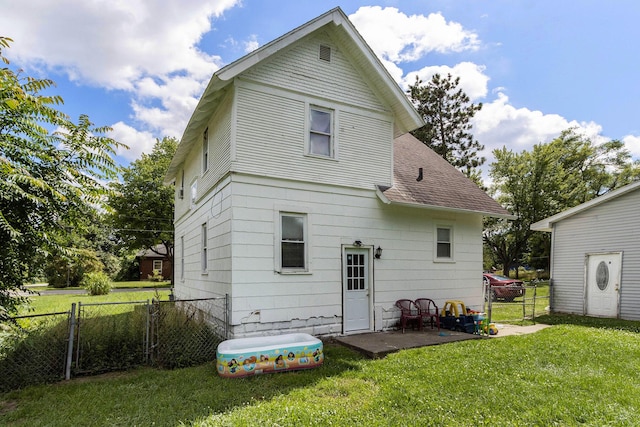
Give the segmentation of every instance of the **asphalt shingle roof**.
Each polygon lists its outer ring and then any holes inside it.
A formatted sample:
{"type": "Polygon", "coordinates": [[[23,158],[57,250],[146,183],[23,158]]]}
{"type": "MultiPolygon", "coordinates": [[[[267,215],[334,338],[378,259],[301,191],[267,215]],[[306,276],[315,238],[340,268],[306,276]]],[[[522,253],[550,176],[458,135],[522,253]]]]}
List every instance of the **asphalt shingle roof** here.
{"type": "Polygon", "coordinates": [[[394,183],[392,187],[379,186],[379,191],[392,203],[405,204],[443,209],[476,212],[489,216],[505,217],[512,218],[511,214],[462,173],[411,134],[407,133],[394,140],[394,183]],[[422,179],[418,180],[420,168],[422,168],[422,179]]]}

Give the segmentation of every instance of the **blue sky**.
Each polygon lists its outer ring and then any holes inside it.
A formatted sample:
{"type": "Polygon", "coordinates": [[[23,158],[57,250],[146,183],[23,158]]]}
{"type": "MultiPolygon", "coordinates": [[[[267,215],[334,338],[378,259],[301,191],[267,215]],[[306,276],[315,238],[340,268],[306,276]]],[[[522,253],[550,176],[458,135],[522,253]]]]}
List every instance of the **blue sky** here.
{"type": "Polygon", "coordinates": [[[28,75],[52,78],[58,84],[55,90],[66,102],[60,109],[75,118],[86,113],[96,125],[113,127],[112,137],[130,146],[130,150],[119,153],[118,160],[123,166],[151,149],[156,137],[180,136],[212,72],[334,7],[340,6],[403,89],[418,76],[427,81],[435,72],[460,76],[463,89],[475,101],[485,105],[474,121],[474,135],[486,148],[484,153],[491,162],[491,150],[505,146],[517,151],[528,150],[536,143],[549,141],[571,126],[598,142],[614,139],[623,140],[635,158],[640,158],[640,45],[640,2],[629,0],[591,1],[523,0],[398,0],[394,1],[244,0],[134,0],[126,1],[98,0],[0,0],[0,34],[15,39],[12,47],[4,52],[13,67],[24,69],[28,75]]]}

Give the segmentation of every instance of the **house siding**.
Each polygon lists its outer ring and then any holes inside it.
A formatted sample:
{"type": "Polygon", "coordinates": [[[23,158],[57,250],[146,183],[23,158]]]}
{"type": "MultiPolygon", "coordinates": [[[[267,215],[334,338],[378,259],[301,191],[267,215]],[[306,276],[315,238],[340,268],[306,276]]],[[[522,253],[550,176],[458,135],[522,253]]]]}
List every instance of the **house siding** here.
{"type": "Polygon", "coordinates": [[[369,189],[378,184],[390,184],[392,180],[392,165],[391,161],[393,124],[390,118],[335,104],[329,106],[335,109],[337,152],[336,159],[305,155],[305,123],[308,101],[283,91],[272,91],[256,86],[238,88],[237,134],[236,141],[236,159],[232,169],[237,172],[369,189]]]}
{"type": "Polygon", "coordinates": [[[342,333],[342,247],[360,239],[364,245],[382,246],[383,258],[374,262],[375,312],[382,313],[382,328],[394,327],[397,320],[397,312],[394,306],[396,299],[426,297],[434,299],[440,306],[448,299],[464,299],[469,307],[480,308],[482,303],[480,272],[482,267],[482,247],[480,239],[482,224],[481,215],[455,214],[444,215],[424,210],[381,205],[374,192],[273,179],[259,179],[246,176],[234,178],[233,217],[233,310],[231,322],[234,335],[246,336],[273,328],[295,329],[295,324],[312,334],[333,334],[342,333]],[[277,247],[276,224],[279,211],[302,212],[308,214],[310,270],[308,274],[280,274],[276,272],[275,260],[277,247]],[[433,262],[435,225],[443,223],[454,226],[455,264],[433,262]]]}
{"type": "Polygon", "coordinates": [[[178,299],[187,299],[220,297],[231,293],[232,266],[231,259],[231,186],[229,179],[220,182],[216,191],[210,193],[203,199],[185,216],[175,224],[176,247],[174,252],[175,264],[180,269],[182,249],[179,242],[184,241],[184,277],[180,277],[180,271],[176,272],[176,281],[175,294],[178,299]],[[207,246],[207,271],[203,272],[201,266],[201,226],[206,223],[208,239],[207,246]]]}
{"type": "Polygon", "coordinates": [[[611,252],[623,252],[621,282],[619,298],[620,304],[620,317],[625,319],[640,320],[640,239],[640,216],[636,213],[640,202],[640,191],[634,191],[560,221],[554,225],[553,262],[552,268],[553,290],[553,311],[584,314],[585,282],[585,257],[588,253],[611,252]]]}
{"type": "Polygon", "coordinates": [[[308,95],[315,98],[329,100],[346,104],[355,105],[374,111],[391,111],[388,107],[383,105],[348,59],[339,43],[331,39],[326,31],[319,31],[303,39],[261,64],[245,72],[244,77],[251,80],[269,85],[273,85],[290,91],[308,95]],[[331,47],[331,62],[319,60],[319,48],[321,44],[331,47]]]}
{"type": "Polygon", "coordinates": [[[183,198],[175,197],[175,217],[179,218],[190,213],[192,209],[190,192],[191,184],[197,180],[197,200],[201,199],[207,195],[230,170],[231,160],[231,140],[233,95],[229,92],[205,127],[201,129],[199,142],[187,157],[176,179],[176,193],[183,189],[183,198]],[[202,173],[202,138],[205,128],[208,128],[209,144],[209,167],[206,172],[202,173]]]}

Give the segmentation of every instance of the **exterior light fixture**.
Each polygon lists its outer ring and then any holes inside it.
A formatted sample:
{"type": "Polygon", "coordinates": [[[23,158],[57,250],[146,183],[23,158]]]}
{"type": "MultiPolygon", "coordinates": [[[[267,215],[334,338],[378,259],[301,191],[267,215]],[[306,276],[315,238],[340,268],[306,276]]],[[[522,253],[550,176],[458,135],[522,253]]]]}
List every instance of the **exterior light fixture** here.
{"type": "Polygon", "coordinates": [[[382,248],[379,246],[378,246],[375,251],[375,255],[374,255],[376,259],[380,259],[382,254],[382,248]]]}
{"type": "Polygon", "coordinates": [[[358,240],[356,240],[355,242],[354,240],[353,246],[357,247],[361,247],[362,245],[362,241],[358,240]]]}

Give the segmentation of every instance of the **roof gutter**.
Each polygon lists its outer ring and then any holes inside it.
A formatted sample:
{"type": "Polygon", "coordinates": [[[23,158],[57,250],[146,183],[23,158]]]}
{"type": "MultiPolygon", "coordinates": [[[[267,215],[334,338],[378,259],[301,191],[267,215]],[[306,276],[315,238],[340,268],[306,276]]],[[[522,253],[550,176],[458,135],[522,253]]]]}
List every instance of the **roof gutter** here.
{"type": "Polygon", "coordinates": [[[418,203],[400,202],[393,201],[386,197],[382,191],[378,188],[376,188],[376,194],[381,201],[386,204],[391,205],[414,208],[429,210],[433,210],[468,214],[470,213],[477,214],[481,214],[484,216],[512,220],[517,219],[517,216],[512,214],[497,214],[499,213],[481,211],[466,209],[448,207],[418,203]]]}

